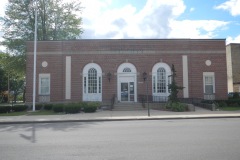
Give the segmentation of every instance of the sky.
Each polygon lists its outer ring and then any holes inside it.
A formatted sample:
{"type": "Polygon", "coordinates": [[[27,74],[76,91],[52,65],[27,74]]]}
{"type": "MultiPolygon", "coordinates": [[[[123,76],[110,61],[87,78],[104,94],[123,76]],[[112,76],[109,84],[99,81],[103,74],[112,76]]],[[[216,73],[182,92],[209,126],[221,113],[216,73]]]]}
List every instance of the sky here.
{"type": "MultiPolygon", "coordinates": [[[[80,16],[84,19],[82,25],[84,32],[81,37],[83,39],[158,39],[171,38],[212,39],[226,39],[226,44],[233,43],[240,43],[240,0],[81,0],[83,9],[80,16]]],[[[0,5],[3,9],[0,9],[0,16],[4,16],[4,7],[9,0],[1,0],[0,5]]],[[[63,0],[67,2],[71,0],[63,0]]]]}

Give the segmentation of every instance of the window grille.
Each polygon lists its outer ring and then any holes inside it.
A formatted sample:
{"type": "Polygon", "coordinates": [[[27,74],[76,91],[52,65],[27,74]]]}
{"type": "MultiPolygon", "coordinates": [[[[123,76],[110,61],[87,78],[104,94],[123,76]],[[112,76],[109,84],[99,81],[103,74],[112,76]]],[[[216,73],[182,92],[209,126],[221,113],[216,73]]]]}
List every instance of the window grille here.
{"type": "Polygon", "coordinates": [[[131,69],[129,68],[125,68],[124,67],[123,72],[131,72],[131,69]]]}
{"type": "Polygon", "coordinates": [[[97,70],[95,68],[91,68],[90,70],[89,68],[88,75],[88,93],[97,93],[97,70]]]}
{"type": "Polygon", "coordinates": [[[164,68],[159,68],[157,71],[157,93],[166,93],[166,72],[164,68]]]}

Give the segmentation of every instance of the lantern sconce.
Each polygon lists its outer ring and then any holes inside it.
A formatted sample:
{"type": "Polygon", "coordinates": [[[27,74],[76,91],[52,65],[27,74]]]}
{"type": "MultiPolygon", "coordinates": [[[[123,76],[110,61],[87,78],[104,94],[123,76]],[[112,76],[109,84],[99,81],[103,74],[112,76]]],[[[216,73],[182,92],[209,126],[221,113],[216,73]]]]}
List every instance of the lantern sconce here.
{"type": "Polygon", "coordinates": [[[107,74],[108,81],[110,82],[112,75],[109,71],[107,74]]]}
{"type": "Polygon", "coordinates": [[[147,77],[147,73],[145,71],[143,74],[143,80],[146,81],[147,77]]]}

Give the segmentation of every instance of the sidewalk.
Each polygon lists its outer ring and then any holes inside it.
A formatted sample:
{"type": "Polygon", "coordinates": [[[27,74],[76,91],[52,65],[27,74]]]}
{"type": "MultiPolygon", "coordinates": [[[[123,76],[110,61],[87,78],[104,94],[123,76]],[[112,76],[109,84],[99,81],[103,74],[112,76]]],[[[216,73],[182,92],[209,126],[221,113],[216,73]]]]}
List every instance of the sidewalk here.
{"type": "Polygon", "coordinates": [[[33,123],[46,123],[69,122],[81,122],[104,121],[112,121],[147,120],[157,120],[180,119],[195,119],[218,118],[240,118],[240,111],[212,111],[197,107],[195,112],[175,112],[155,110],[150,110],[150,116],[148,116],[148,111],[146,110],[130,111],[118,111],[98,110],[97,112],[93,113],[83,113],[73,114],[55,115],[37,116],[33,115],[29,116],[28,115],[18,116],[0,116],[0,124],[10,124],[33,123]]]}

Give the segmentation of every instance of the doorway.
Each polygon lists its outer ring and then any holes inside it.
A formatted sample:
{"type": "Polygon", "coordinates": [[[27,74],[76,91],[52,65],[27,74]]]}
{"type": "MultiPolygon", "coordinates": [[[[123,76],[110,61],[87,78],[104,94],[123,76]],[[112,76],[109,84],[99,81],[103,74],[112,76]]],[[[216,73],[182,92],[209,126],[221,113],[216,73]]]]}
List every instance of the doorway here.
{"type": "Polygon", "coordinates": [[[135,97],[134,90],[134,82],[122,82],[121,85],[121,101],[124,102],[134,102],[134,95],[135,97]]]}

